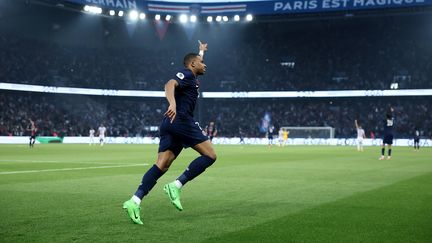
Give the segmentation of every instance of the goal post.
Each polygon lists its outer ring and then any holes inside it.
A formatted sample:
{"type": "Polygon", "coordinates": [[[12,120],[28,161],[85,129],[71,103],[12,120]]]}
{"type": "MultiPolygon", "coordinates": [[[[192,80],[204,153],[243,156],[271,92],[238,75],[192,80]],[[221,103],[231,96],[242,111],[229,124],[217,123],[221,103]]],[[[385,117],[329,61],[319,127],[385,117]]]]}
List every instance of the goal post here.
{"type": "Polygon", "coordinates": [[[297,127],[287,126],[283,126],[279,128],[282,129],[289,131],[288,137],[291,138],[334,138],[335,133],[335,129],[332,127],[327,126],[323,127],[297,127]]]}

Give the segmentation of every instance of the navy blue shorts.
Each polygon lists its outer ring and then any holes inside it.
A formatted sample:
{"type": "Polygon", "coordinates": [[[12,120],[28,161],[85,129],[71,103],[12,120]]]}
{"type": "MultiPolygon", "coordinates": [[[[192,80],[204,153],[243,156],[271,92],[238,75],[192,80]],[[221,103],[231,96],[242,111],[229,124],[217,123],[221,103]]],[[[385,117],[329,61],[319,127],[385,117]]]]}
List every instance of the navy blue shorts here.
{"type": "Polygon", "coordinates": [[[385,135],[383,140],[383,144],[387,144],[392,145],[393,141],[393,135],[391,134],[387,134],[389,135],[385,135]]]}
{"type": "Polygon", "coordinates": [[[191,119],[176,117],[173,123],[170,123],[169,118],[165,117],[162,122],[160,126],[160,140],[158,152],[164,152],[168,150],[172,151],[175,154],[176,158],[183,148],[192,147],[209,139],[204,135],[199,123],[191,119]]]}

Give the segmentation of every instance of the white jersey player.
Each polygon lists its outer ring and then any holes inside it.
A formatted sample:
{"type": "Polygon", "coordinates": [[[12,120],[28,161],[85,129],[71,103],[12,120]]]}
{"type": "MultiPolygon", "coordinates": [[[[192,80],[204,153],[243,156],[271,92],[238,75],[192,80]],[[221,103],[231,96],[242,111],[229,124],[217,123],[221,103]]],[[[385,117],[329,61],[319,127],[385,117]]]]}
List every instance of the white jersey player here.
{"type": "Polygon", "coordinates": [[[364,129],[358,124],[357,120],[355,120],[355,124],[357,131],[357,150],[359,151],[363,151],[363,139],[366,138],[364,129]]]}
{"type": "Polygon", "coordinates": [[[284,142],[283,137],[283,129],[280,129],[278,133],[279,146],[282,146],[284,142]]]}
{"type": "Polygon", "coordinates": [[[105,128],[103,124],[102,123],[98,129],[99,138],[100,146],[103,146],[105,141],[103,140],[105,140],[106,126],[105,128]]]}
{"type": "Polygon", "coordinates": [[[92,128],[90,128],[89,133],[89,145],[93,145],[94,143],[94,138],[95,130],[92,128]]]}

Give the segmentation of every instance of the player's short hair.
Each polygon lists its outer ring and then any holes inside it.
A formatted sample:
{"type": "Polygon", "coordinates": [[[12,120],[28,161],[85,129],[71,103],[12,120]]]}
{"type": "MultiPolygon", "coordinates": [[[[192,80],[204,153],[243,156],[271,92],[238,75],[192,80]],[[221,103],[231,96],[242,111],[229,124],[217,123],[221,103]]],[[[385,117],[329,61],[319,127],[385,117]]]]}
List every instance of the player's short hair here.
{"type": "Polygon", "coordinates": [[[195,58],[200,55],[196,53],[190,53],[186,55],[185,56],[183,62],[184,66],[187,67],[193,60],[195,58]]]}
{"type": "Polygon", "coordinates": [[[391,119],[392,118],[392,114],[391,113],[387,113],[386,116],[387,119],[391,119]]]}

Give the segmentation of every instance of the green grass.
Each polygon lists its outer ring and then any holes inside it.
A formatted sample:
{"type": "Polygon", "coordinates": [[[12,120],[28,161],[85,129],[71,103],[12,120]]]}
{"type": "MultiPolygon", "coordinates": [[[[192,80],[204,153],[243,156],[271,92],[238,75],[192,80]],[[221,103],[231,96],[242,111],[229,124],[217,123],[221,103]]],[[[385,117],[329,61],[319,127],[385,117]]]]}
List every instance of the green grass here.
{"type": "Polygon", "coordinates": [[[417,153],[406,147],[394,147],[392,161],[378,161],[380,151],[379,147],[367,147],[364,153],[356,152],[354,147],[304,146],[274,147],[270,149],[265,146],[216,146],[218,161],[202,175],[184,187],[182,196],[183,212],[176,211],[164,194],[161,186],[176,178],[197,155],[192,149],[185,150],[142,203],[143,226],[133,225],[121,208],[123,201],[129,199],[139,183],[144,172],[149,168],[156,158],[157,145],[113,145],[99,146],[55,144],[49,145],[37,145],[33,150],[24,145],[0,145],[0,242],[239,242],[432,242],[432,148],[423,148],[417,153]]]}

